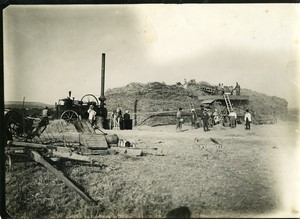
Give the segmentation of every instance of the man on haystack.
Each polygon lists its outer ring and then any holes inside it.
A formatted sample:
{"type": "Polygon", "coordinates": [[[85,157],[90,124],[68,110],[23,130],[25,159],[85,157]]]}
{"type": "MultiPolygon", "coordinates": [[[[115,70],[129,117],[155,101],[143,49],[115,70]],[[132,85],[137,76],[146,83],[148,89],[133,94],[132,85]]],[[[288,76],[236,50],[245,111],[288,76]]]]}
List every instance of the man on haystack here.
{"type": "Polygon", "coordinates": [[[234,89],[232,90],[235,90],[235,93],[238,97],[240,94],[240,92],[241,88],[239,84],[238,83],[237,81],[236,84],[236,85],[234,89]]]}

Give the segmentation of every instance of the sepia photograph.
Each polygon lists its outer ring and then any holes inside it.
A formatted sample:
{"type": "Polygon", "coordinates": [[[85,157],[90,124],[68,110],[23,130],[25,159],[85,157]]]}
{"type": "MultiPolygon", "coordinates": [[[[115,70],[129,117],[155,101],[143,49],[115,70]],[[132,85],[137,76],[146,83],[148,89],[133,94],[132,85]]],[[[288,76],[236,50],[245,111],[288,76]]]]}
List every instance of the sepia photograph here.
{"type": "Polygon", "coordinates": [[[3,9],[4,127],[5,179],[5,209],[10,218],[229,218],[300,218],[300,212],[300,60],[299,56],[300,24],[300,5],[291,3],[281,4],[155,4],[9,5],[3,9]]]}

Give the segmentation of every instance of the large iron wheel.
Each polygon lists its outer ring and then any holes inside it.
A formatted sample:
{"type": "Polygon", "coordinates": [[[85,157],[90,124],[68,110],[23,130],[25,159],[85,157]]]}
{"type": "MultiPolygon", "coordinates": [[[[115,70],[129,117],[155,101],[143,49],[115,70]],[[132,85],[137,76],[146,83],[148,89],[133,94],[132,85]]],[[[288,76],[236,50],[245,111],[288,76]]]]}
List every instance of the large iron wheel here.
{"type": "Polygon", "coordinates": [[[19,112],[15,111],[10,111],[6,113],[4,117],[5,121],[5,125],[8,130],[11,134],[13,136],[18,136],[22,135],[23,131],[23,125],[24,127],[23,121],[23,117],[19,112]]]}
{"type": "Polygon", "coordinates": [[[93,104],[99,105],[99,101],[98,101],[97,97],[93,96],[95,95],[89,94],[85,94],[87,95],[84,95],[81,99],[83,105],[95,105],[93,104]]]}
{"type": "Polygon", "coordinates": [[[68,111],[64,111],[61,116],[60,118],[68,122],[69,123],[74,122],[78,120],[78,115],[75,111],[71,110],[66,110],[68,111]]]}

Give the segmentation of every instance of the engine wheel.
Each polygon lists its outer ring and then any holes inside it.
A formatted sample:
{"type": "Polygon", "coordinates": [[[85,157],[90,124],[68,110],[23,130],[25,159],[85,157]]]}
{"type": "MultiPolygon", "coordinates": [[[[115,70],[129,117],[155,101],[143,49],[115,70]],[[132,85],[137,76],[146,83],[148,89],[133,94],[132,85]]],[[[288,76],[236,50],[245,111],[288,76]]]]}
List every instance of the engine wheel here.
{"type": "Polygon", "coordinates": [[[68,122],[69,123],[77,121],[79,117],[77,113],[75,111],[71,110],[66,110],[68,111],[64,111],[62,114],[60,118],[68,122]]]}
{"type": "Polygon", "coordinates": [[[18,136],[22,135],[23,131],[23,118],[21,114],[19,112],[15,111],[9,111],[4,117],[5,121],[5,125],[7,129],[12,135],[13,136],[18,136]]]}
{"type": "Polygon", "coordinates": [[[93,104],[99,105],[99,101],[98,100],[94,95],[91,94],[87,94],[83,96],[81,100],[83,105],[95,105],[93,104]]]}

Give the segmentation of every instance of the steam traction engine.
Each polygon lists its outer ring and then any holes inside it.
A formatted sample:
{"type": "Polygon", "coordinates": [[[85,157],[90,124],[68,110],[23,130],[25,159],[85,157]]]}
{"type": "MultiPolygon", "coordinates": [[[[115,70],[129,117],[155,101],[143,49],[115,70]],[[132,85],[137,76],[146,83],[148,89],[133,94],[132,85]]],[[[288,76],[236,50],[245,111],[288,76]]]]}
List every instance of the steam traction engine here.
{"type": "Polygon", "coordinates": [[[69,96],[63,99],[59,99],[58,103],[56,105],[56,110],[57,118],[62,119],[70,123],[75,123],[82,119],[87,119],[88,115],[87,111],[90,105],[93,105],[96,112],[96,117],[99,117],[97,122],[100,128],[109,129],[107,118],[107,110],[105,107],[106,104],[104,102],[106,99],[104,95],[105,68],[105,55],[103,52],[102,57],[101,80],[101,94],[98,100],[93,94],[87,94],[82,97],[81,100],[75,100],[73,96],[71,99],[71,91],[69,91],[69,96]]]}
{"type": "Polygon", "coordinates": [[[71,91],[69,91],[69,95],[67,98],[59,99],[58,103],[56,105],[56,116],[58,119],[62,119],[68,122],[69,123],[73,123],[78,121],[82,119],[88,119],[88,114],[87,112],[91,104],[92,106],[93,104],[95,110],[97,114],[95,115],[98,117],[104,118],[106,119],[102,119],[103,127],[104,128],[106,128],[105,123],[106,123],[107,113],[106,109],[99,104],[99,100],[93,95],[91,94],[87,94],[82,97],[81,100],[75,100],[73,96],[73,98],[71,98],[71,91]]]}
{"type": "Polygon", "coordinates": [[[85,113],[88,109],[90,105],[92,105],[96,108],[99,104],[99,103],[97,99],[94,95],[90,94],[87,94],[82,97],[81,100],[75,100],[73,96],[73,98],[71,98],[71,91],[69,91],[69,95],[67,98],[59,99],[58,103],[56,105],[56,114],[58,119],[62,119],[68,122],[72,122],[82,118],[84,119],[87,118],[85,113]]]}

